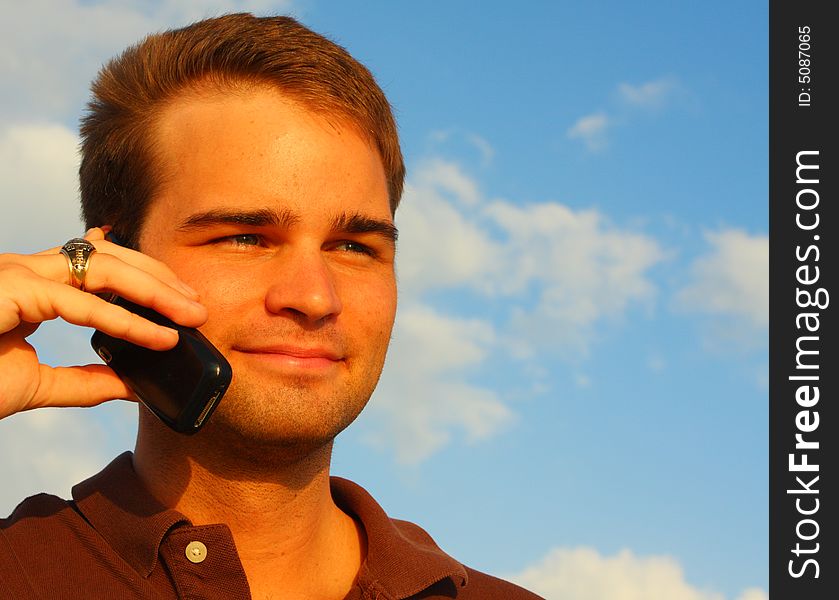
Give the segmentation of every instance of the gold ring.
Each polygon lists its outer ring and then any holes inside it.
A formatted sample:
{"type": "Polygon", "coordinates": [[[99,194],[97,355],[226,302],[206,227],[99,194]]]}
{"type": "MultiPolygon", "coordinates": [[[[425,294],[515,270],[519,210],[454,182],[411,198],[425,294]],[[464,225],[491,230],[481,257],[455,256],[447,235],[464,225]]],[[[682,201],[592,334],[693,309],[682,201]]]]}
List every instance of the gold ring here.
{"type": "Polygon", "coordinates": [[[85,289],[85,279],[89,266],[90,257],[96,250],[95,246],[83,238],[73,238],[64,244],[59,252],[67,258],[70,277],[69,284],[83,292],[85,289]]]}

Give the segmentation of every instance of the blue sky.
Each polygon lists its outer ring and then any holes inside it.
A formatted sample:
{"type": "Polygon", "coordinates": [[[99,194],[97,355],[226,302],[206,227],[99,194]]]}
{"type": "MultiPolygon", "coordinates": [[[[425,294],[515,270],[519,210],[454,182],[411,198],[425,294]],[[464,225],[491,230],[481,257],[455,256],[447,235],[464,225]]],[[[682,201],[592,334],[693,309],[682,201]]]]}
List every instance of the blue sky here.
{"type": "MultiPolygon", "coordinates": [[[[11,8],[0,27],[0,137],[1,251],[32,251],[55,245],[80,231],[75,203],[76,125],[89,82],[102,61],[148,32],[227,10],[289,13],[340,43],[371,68],[395,107],[410,175],[397,220],[401,233],[398,266],[401,304],[386,372],[368,410],[337,442],[334,471],[364,484],[392,515],[417,521],[450,553],[477,568],[515,579],[553,599],[763,600],[768,591],[767,329],[768,325],[767,6],[763,3],[581,2],[475,3],[159,1],[34,1],[11,8]]],[[[43,489],[66,495],[71,483],[97,471],[116,453],[133,445],[133,407],[123,402],[92,410],[51,410],[15,416],[0,423],[0,453],[14,458],[1,466],[0,512],[7,513],[23,496],[43,489]]],[[[49,323],[35,335],[46,361],[65,364],[80,353],[92,362],[87,332],[49,323]]]]}

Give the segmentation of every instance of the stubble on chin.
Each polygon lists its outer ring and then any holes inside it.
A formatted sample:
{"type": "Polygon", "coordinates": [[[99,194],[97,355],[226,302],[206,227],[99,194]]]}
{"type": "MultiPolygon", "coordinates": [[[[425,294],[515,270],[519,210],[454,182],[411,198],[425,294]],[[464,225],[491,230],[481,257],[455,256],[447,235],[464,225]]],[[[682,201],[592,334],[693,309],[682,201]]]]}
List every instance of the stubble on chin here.
{"type": "Polygon", "coordinates": [[[219,444],[219,450],[232,452],[243,458],[248,455],[265,460],[267,454],[285,455],[289,459],[300,458],[331,443],[340,432],[353,422],[367,403],[375,386],[354,387],[349,385],[324,391],[304,377],[283,379],[282,385],[275,385],[269,388],[263,382],[249,381],[246,376],[236,379],[205,428],[219,444]]]}

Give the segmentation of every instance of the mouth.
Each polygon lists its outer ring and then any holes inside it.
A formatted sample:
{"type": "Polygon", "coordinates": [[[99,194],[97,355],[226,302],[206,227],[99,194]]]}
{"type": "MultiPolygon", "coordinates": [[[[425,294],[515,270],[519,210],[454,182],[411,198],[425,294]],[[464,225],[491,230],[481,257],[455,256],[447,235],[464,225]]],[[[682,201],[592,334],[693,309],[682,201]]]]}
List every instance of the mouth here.
{"type": "Polygon", "coordinates": [[[249,359],[261,362],[282,370],[301,371],[323,371],[335,368],[343,362],[345,358],[343,354],[332,348],[311,346],[279,345],[269,346],[234,346],[232,350],[244,355],[249,359]]]}

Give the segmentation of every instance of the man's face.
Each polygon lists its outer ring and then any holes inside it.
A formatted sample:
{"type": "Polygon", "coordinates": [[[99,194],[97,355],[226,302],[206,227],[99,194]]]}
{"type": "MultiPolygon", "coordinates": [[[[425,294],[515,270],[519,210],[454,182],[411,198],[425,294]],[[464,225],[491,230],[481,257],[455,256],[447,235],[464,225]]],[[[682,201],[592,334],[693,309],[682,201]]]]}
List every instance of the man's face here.
{"type": "Polygon", "coordinates": [[[305,446],[327,442],[356,417],[371,395],[383,365],[396,309],[395,240],[384,171],[378,153],[352,128],[320,117],[271,89],[259,88],[240,93],[219,93],[183,98],[164,110],[155,130],[157,164],[162,167],[162,187],[151,203],[140,237],[140,250],[166,263],[197,291],[210,316],[201,330],[229,360],[235,373],[232,385],[211,421],[217,432],[232,431],[241,439],[266,444],[305,446]]]}

